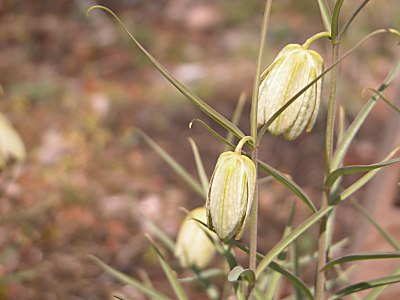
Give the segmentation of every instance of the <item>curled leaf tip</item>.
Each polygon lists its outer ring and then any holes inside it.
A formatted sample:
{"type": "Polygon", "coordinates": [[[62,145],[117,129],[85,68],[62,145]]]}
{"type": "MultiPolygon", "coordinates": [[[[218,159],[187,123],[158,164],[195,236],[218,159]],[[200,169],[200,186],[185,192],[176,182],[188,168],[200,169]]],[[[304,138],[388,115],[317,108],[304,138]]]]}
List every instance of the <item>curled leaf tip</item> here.
{"type": "Polygon", "coordinates": [[[195,119],[190,122],[188,127],[190,128],[188,129],[192,129],[193,124],[196,120],[195,119]]]}

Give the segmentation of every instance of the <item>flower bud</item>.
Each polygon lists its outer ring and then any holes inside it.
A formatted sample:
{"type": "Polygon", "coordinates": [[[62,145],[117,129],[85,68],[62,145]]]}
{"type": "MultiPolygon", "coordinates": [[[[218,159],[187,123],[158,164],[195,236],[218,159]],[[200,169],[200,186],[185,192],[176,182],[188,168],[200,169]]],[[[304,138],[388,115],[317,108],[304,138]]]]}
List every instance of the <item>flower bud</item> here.
{"type": "Polygon", "coordinates": [[[24,145],[18,134],[9,121],[0,113],[0,168],[2,168],[5,164],[11,160],[21,161],[25,159],[26,154],[24,145]]]}
{"type": "Polygon", "coordinates": [[[246,222],[250,212],[254,195],[255,184],[256,180],[256,172],[254,163],[246,156],[240,154],[239,145],[236,152],[227,151],[221,154],[217,161],[215,169],[211,179],[206,203],[208,227],[216,232],[220,239],[227,240],[231,238],[240,239],[243,234],[246,222]]]}
{"type": "Polygon", "coordinates": [[[208,264],[215,254],[215,249],[213,244],[205,232],[206,231],[214,238],[216,238],[215,234],[209,230],[197,221],[195,219],[206,223],[206,211],[205,207],[199,207],[188,213],[181,226],[178,234],[175,251],[175,255],[179,260],[181,266],[185,268],[194,265],[199,268],[203,268],[208,264]]]}
{"type": "MultiPolygon", "coordinates": [[[[267,71],[267,75],[260,85],[259,93],[258,116],[258,125],[263,125],[292,97],[323,72],[323,59],[317,52],[307,49],[307,47],[296,44],[290,44],[283,48],[267,71]]],[[[301,95],[281,114],[272,123],[268,128],[271,134],[276,135],[283,134],[287,140],[295,140],[305,128],[308,133],[313,127],[315,122],[319,107],[321,93],[322,79],[315,83],[301,95]]]]}

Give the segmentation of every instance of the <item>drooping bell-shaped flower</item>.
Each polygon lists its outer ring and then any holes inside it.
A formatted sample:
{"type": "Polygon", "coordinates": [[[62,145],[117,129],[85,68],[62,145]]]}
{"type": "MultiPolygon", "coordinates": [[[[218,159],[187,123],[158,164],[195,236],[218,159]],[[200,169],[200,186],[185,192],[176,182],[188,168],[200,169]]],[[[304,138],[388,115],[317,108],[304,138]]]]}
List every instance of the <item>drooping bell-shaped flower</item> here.
{"type": "MultiPolygon", "coordinates": [[[[282,49],[272,64],[267,70],[265,79],[261,82],[259,90],[258,117],[258,126],[264,125],[287,101],[323,72],[323,59],[317,52],[308,49],[308,45],[289,44],[282,49]]],[[[310,131],[314,126],[319,108],[321,93],[322,80],[319,80],[297,98],[289,107],[272,122],[268,129],[272,135],[278,135],[283,134],[287,140],[293,140],[297,138],[303,130],[310,131]]]]}
{"type": "Polygon", "coordinates": [[[19,135],[4,115],[0,114],[0,169],[3,168],[6,163],[13,160],[17,161],[21,161],[25,159],[26,153],[24,145],[19,135]]]}
{"type": "Polygon", "coordinates": [[[200,207],[189,212],[180,227],[177,238],[175,251],[175,255],[179,260],[181,266],[185,268],[193,265],[199,268],[203,268],[208,264],[215,254],[215,249],[213,244],[205,232],[208,232],[209,236],[216,239],[215,233],[213,233],[196,220],[206,223],[206,211],[205,207],[200,207]]]}
{"type": "Polygon", "coordinates": [[[231,238],[240,239],[243,234],[247,220],[250,214],[253,199],[256,180],[256,170],[253,161],[246,156],[241,154],[241,148],[247,137],[245,137],[239,144],[235,152],[229,151],[222,153],[217,160],[216,166],[211,179],[206,203],[208,227],[216,232],[221,240],[227,240],[231,238]]]}

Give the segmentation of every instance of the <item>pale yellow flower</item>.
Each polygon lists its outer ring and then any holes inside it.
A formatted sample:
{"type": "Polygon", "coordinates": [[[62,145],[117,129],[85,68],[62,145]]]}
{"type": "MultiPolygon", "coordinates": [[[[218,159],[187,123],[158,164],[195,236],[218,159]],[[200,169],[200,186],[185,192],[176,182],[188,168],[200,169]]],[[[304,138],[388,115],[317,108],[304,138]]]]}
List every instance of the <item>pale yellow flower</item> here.
{"type": "Polygon", "coordinates": [[[227,240],[231,238],[240,239],[243,234],[247,220],[250,214],[254,193],[256,178],[256,172],[254,163],[246,156],[240,154],[240,151],[236,152],[227,151],[221,154],[217,161],[215,169],[211,179],[206,203],[207,213],[207,219],[209,228],[215,231],[221,240],[227,240]]]}
{"type": "Polygon", "coordinates": [[[206,223],[206,211],[205,207],[201,207],[195,209],[188,213],[188,214],[181,225],[177,238],[175,253],[175,257],[177,257],[182,267],[189,267],[193,265],[197,266],[199,268],[204,268],[211,260],[215,254],[215,249],[213,244],[210,240],[205,231],[211,236],[209,237],[216,239],[215,233],[212,232],[197,221],[195,219],[206,223]]]}
{"type": "Polygon", "coordinates": [[[26,153],[24,145],[19,135],[8,120],[0,113],[0,168],[2,168],[7,162],[12,160],[21,161],[25,159],[26,153]]]}
{"type": "MultiPolygon", "coordinates": [[[[323,69],[323,59],[318,53],[303,46],[296,44],[290,44],[282,49],[272,64],[268,69],[265,79],[261,82],[259,92],[258,117],[258,126],[263,125],[292,97],[309,83],[322,73],[323,69]]],[[[293,140],[298,137],[303,130],[310,131],[313,127],[316,120],[320,102],[322,81],[320,79],[308,89],[293,102],[268,128],[271,134],[276,135],[283,134],[287,140],[293,140]]]]}

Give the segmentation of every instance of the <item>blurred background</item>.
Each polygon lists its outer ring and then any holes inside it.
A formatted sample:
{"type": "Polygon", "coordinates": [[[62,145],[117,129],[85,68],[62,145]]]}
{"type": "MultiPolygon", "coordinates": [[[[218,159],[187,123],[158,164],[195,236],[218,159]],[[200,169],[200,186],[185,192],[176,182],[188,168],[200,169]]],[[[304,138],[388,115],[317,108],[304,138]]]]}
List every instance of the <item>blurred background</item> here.
{"type": "MultiPolygon", "coordinates": [[[[89,253],[95,255],[114,267],[137,278],[146,272],[157,287],[170,294],[168,284],[155,258],[149,251],[149,244],[143,233],[152,234],[152,229],[142,216],[144,214],[174,238],[184,215],[177,207],[190,209],[203,205],[203,200],[175,175],[156,153],[133,134],[133,127],[140,127],[193,174],[197,175],[188,137],[193,137],[197,143],[209,176],[223,146],[197,123],[190,131],[188,124],[193,118],[200,118],[221,134],[226,134],[183,97],[159,74],[108,15],[96,10],[88,18],[85,11],[93,4],[103,4],[114,10],[143,45],[169,70],[203,99],[230,119],[241,91],[251,94],[264,1],[212,0],[134,0],[94,1],[86,0],[26,1],[0,0],[0,83],[4,92],[0,108],[20,133],[28,151],[27,161],[20,166],[5,170],[1,173],[0,230],[0,299],[110,299],[115,290],[131,299],[145,299],[131,288],[117,282],[86,258],[89,253]]],[[[281,138],[265,137],[260,152],[261,159],[291,176],[319,204],[323,174],[324,128],[327,92],[325,87],[323,103],[314,131],[290,143],[281,138]]],[[[368,41],[341,64],[338,97],[346,111],[346,119],[349,123],[371,94],[361,94],[365,87],[377,88],[400,57],[396,41],[391,35],[380,35],[368,41]]],[[[273,4],[264,62],[266,68],[282,47],[289,43],[302,43],[313,34],[324,30],[316,1],[279,0],[273,4]]],[[[398,117],[384,103],[378,103],[359,134],[346,159],[346,164],[364,164],[376,162],[400,142],[398,117]]],[[[290,208],[296,197],[280,184],[273,181],[262,185],[260,193],[260,212],[259,252],[265,252],[280,239],[290,208]]],[[[390,167],[357,196],[393,234],[399,233],[399,167],[390,167]]],[[[372,30],[385,27],[400,28],[398,0],[370,1],[345,36],[341,48],[343,53],[372,30]]],[[[335,240],[352,237],[344,251],[390,250],[362,220],[360,215],[348,202],[339,207],[335,240]]],[[[316,227],[299,239],[300,253],[311,253],[316,247],[316,227]]],[[[376,267],[369,273],[361,268],[355,269],[354,280],[388,275],[394,265],[393,260],[379,273],[376,267]]],[[[321,40],[312,45],[330,66],[330,41],[321,40]]],[[[250,100],[248,99],[239,125],[245,133],[249,131],[250,100]]],[[[400,86],[398,78],[385,93],[392,101],[399,101],[400,86]]],[[[346,20],[361,1],[344,1],[342,22],[346,20]]],[[[308,216],[307,208],[297,200],[296,224],[308,216]]],[[[186,285],[194,300],[205,296],[197,285],[186,285]]],[[[166,256],[174,267],[178,268],[177,261],[166,251],[166,256]]],[[[306,278],[312,278],[314,267],[303,270],[306,278]]],[[[400,294],[393,286],[386,299],[400,294]]],[[[348,177],[343,183],[348,186],[356,177],[348,177]]],[[[213,263],[220,266],[223,259],[216,257],[213,263]]]]}

